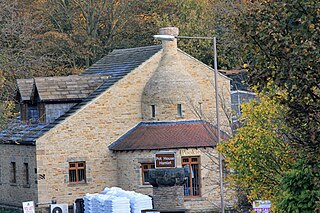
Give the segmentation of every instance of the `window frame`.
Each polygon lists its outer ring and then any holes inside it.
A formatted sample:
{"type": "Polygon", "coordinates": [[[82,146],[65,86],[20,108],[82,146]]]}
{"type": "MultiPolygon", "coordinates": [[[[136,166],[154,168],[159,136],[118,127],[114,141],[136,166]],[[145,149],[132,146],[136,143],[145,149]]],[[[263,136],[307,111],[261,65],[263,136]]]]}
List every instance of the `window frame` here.
{"type": "Polygon", "coordinates": [[[201,197],[201,167],[200,156],[182,156],[181,159],[181,163],[182,167],[188,165],[190,169],[189,180],[190,195],[185,195],[185,186],[187,183],[184,184],[184,197],[187,198],[194,198],[201,197]],[[198,165],[197,172],[197,176],[196,176],[198,180],[197,181],[198,189],[196,190],[198,193],[194,195],[193,193],[191,196],[191,193],[195,190],[193,190],[192,169],[192,165],[198,165]],[[184,159],[188,159],[188,162],[184,162],[184,159]],[[197,161],[192,161],[192,159],[197,159],[197,161]]]}
{"type": "Polygon", "coordinates": [[[141,179],[142,185],[151,185],[150,183],[145,181],[145,177],[144,173],[152,169],[155,169],[155,164],[153,163],[141,163],[141,179]],[[149,168],[144,168],[146,166],[149,168]]]}
{"type": "Polygon", "coordinates": [[[87,182],[86,177],[86,162],[84,161],[78,161],[74,162],[69,162],[68,165],[68,173],[69,177],[68,178],[69,184],[83,184],[87,182]],[[71,171],[75,171],[75,181],[71,181],[71,177],[70,173],[71,171]],[[79,171],[82,171],[83,169],[83,180],[79,181],[79,171]],[[76,165],[73,167],[71,167],[71,163],[72,164],[76,165]],[[79,164],[83,164],[83,166],[79,166],[79,164]]]}

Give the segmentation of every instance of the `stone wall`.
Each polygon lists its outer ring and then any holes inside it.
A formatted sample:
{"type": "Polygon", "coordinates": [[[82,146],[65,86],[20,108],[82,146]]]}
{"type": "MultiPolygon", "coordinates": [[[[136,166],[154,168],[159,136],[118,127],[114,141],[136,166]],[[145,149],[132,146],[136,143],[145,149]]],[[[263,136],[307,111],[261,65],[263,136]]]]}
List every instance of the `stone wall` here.
{"type": "Polygon", "coordinates": [[[164,210],[173,209],[184,209],[184,201],[183,186],[172,186],[170,187],[154,187],[153,189],[153,193],[154,209],[160,209],[164,210]]]}
{"type": "Polygon", "coordinates": [[[34,200],[37,204],[37,178],[36,171],[35,150],[36,150],[35,146],[15,145],[4,144],[0,144],[0,204],[15,206],[22,206],[22,202],[34,200]],[[16,162],[16,183],[12,183],[10,182],[12,174],[11,166],[11,162],[16,162]],[[25,167],[25,163],[29,164],[28,165],[29,175],[29,184],[26,183],[25,167]]]}

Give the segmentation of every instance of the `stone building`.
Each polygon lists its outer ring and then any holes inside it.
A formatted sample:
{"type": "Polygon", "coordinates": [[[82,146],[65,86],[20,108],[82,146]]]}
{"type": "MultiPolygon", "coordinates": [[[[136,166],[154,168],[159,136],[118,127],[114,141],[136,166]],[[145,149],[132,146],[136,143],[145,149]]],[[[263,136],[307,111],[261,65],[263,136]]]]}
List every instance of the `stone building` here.
{"type": "MultiPolygon", "coordinates": [[[[217,139],[217,130],[215,126],[215,105],[214,74],[213,69],[177,48],[177,41],[164,41],[162,45],[115,50],[90,67],[78,76],[34,78],[17,80],[19,91],[17,96],[21,104],[21,118],[11,122],[6,130],[0,133],[0,204],[22,206],[21,202],[32,200],[40,206],[53,200],[71,205],[76,199],[88,193],[98,193],[106,187],[118,186],[126,190],[132,190],[152,196],[152,187],[148,181],[148,170],[154,168],[154,154],[163,151],[175,152],[177,167],[190,166],[191,172],[184,187],[184,206],[192,212],[212,211],[219,207],[220,201],[219,173],[216,147],[217,139]]],[[[218,75],[218,85],[224,101],[222,105],[230,108],[230,79],[222,74],[218,75]]],[[[221,106],[222,139],[228,138],[228,121],[221,106]]],[[[178,28],[161,28],[161,34],[178,35],[178,28]]],[[[233,205],[231,193],[225,188],[227,205],[233,205]]]]}

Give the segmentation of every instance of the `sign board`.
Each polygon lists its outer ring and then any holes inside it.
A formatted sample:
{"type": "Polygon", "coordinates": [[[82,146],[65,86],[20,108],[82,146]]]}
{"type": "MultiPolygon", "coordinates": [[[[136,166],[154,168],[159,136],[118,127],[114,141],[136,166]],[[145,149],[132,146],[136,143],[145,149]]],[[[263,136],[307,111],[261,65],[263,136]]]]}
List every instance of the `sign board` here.
{"type": "Polygon", "coordinates": [[[267,213],[270,212],[271,205],[271,201],[267,200],[255,200],[253,203],[253,210],[257,212],[267,213]]]}
{"type": "Polygon", "coordinates": [[[23,204],[23,213],[35,213],[34,201],[27,201],[29,202],[25,202],[21,203],[23,204]]]}
{"type": "Polygon", "coordinates": [[[176,162],[175,153],[173,152],[160,152],[156,153],[154,158],[155,162],[155,168],[175,168],[176,166],[176,162]]]}

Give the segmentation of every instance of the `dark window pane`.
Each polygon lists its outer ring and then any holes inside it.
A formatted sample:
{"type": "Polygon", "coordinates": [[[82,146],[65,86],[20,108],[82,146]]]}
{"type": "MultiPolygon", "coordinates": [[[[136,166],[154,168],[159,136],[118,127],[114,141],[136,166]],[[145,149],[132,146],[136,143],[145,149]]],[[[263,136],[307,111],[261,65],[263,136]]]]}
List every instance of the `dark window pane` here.
{"type": "Polygon", "coordinates": [[[192,162],[197,162],[198,160],[198,158],[192,158],[192,162]]]}
{"type": "Polygon", "coordinates": [[[76,170],[70,170],[69,173],[69,181],[72,182],[76,182],[76,170]]]}
{"type": "Polygon", "coordinates": [[[156,109],[155,105],[151,105],[151,114],[153,118],[156,116],[156,109]]]}
{"type": "Polygon", "coordinates": [[[84,182],[85,180],[85,175],[84,170],[80,169],[82,170],[78,170],[78,176],[79,180],[77,181],[81,182],[84,182]]]}
{"type": "Polygon", "coordinates": [[[177,104],[177,114],[178,116],[182,116],[182,105],[181,104],[177,104]]]}
{"type": "Polygon", "coordinates": [[[16,162],[11,162],[11,183],[16,183],[16,162]]]}
{"type": "Polygon", "coordinates": [[[144,183],[148,183],[150,179],[149,180],[149,175],[148,171],[145,171],[144,174],[144,183]]]}
{"type": "Polygon", "coordinates": [[[24,163],[24,170],[25,180],[25,184],[29,184],[29,168],[28,163],[24,163]]]}

